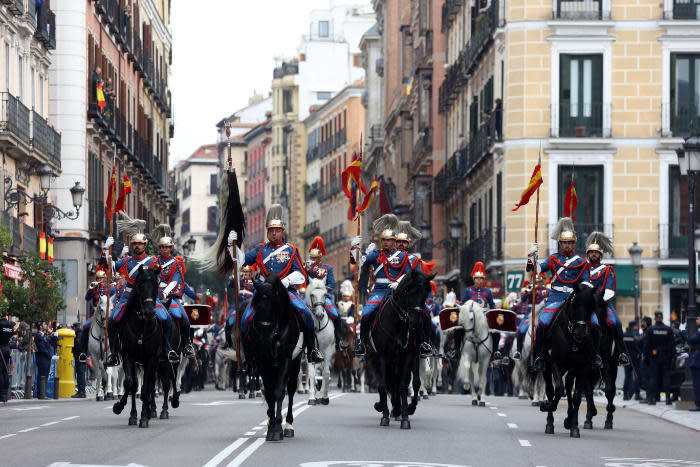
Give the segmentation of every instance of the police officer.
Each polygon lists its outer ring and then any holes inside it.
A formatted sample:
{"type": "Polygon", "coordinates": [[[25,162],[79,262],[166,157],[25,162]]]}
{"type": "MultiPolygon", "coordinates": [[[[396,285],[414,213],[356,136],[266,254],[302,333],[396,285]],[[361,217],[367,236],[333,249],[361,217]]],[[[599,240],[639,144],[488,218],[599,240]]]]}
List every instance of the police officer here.
{"type": "MultiPolygon", "coordinates": [[[[75,368],[77,388],[75,394],[70,398],[86,398],[85,387],[86,383],[85,379],[86,363],[80,360],[80,354],[82,353],[78,345],[75,345],[72,350],[75,364],[75,368]]],[[[87,331],[83,331],[81,324],[77,322],[73,324],[73,329],[76,333],[75,342],[80,342],[83,333],[87,333],[87,331]]]]}
{"type": "Polygon", "coordinates": [[[623,400],[629,400],[634,396],[634,400],[640,400],[640,387],[637,374],[634,369],[639,368],[640,362],[640,339],[638,323],[635,321],[631,321],[623,336],[623,340],[628,351],[632,365],[624,366],[625,376],[623,387],[623,400]]]}
{"type": "Polygon", "coordinates": [[[647,398],[649,405],[655,405],[657,401],[657,397],[660,389],[666,393],[666,405],[671,405],[671,401],[669,393],[670,389],[670,369],[675,353],[673,332],[671,328],[663,323],[663,313],[660,311],[655,311],[655,324],[647,330],[647,337],[645,341],[644,353],[649,362],[649,376],[647,392],[647,398]],[[661,389],[659,386],[661,381],[661,389]]]}
{"type": "Polygon", "coordinates": [[[36,359],[38,379],[37,392],[38,399],[47,399],[46,394],[46,385],[50,369],[51,360],[53,355],[52,345],[49,338],[46,334],[48,331],[48,324],[44,321],[40,321],[36,324],[38,329],[34,340],[36,348],[36,359]]]}
{"type": "Polygon", "coordinates": [[[696,321],[697,331],[692,335],[688,335],[687,342],[690,347],[689,351],[688,366],[692,375],[695,401],[695,407],[688,410],[695,412],[700,411],[700,317],[696,317],[696,321]]]}
{"type": "MultiPolygon", "coordinates": [[[[640,388],[645,389],[648,395],[649,384],[648,382],[649,376],[649,360],[644,353],[645,345],[648,338],[647,331],[652,325],[652,318],[646,316],[642,317],[640,335],[640,339],[638,343],[638,347],[640,352],[639,381],[640,388]]],[[[648,403],[648,396],[640,402],[644,403],[648,403]]]]}
{"type": "Polygon", "coordinates": [[[0,402],[7,402],[9,398],[9,391],[11,367],[11,363],[12,365],[9,343],[14,331],[17,325],[9,319],[9,316],[0,319],[0,402]]]}

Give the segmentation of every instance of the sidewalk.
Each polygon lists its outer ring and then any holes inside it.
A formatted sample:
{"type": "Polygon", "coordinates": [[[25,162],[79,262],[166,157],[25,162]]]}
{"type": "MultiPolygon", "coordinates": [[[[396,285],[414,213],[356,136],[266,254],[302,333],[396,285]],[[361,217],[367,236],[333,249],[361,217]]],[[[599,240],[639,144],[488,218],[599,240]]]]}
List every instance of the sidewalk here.
{"type": "MultiPolygon", "coordinates": [[[[623,401],[621,392],[614,399],[615,408],[624,408],[633,410],[660,418],[686,427],[700,432],[700,412],[690,412],[686,410],[676,410],[675,405],[667,406],[664,402],[658,403],[654,406],[650,406],[646,404],[640,404],[640,402],[635,400],[623,401]]],[[[603,405],[603,411],[606,404],[607,406],[607,400],[599,391],[595,391],[594,400],[598,406],[603,405]]]]}

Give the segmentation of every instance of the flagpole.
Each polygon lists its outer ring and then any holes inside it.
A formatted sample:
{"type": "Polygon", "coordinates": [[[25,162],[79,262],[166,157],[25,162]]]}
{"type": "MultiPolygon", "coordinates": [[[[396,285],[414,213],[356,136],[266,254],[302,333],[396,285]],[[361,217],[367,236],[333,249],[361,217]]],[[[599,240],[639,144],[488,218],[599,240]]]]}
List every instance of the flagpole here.
{"type": "MultiPolygon", "coordinates": [[[[536,304],[537,278],[537,257],[534,265],[533,263],[532,274],[532,286],[533,284],[531,295],[531,338],[532,344],[530,347],[530,357],[532,358],[534,354],[535,324],[535,308],[536,304]]],[[[538,244],[538,225],[539,217],[540,195],[540,187],[538,184],[536,195],[536,213],[535,220],[534,243],[538,244]]],[[[541,145],[540,147],[540,152],[538,156],[538,164],[541,172],[541,145]]]]}
{"type": "MultiPolygon", "coordinates": [[[[573,196],[569,196],[569,214],[572,218],[573,220],[573,196]]],[[[572,167],[571,179],[571,183],[568,191],[571,192],[571,186],[573,185],[574,179],[574,174],[573,169],[572,167]]]]}
{"type": "MultiPolygon", "coordinates": [[[[107,273],[107,302],[105,320],[105,357],[109,348],[109,342],[108,338],[109,332],[109,322],[111,298],[112,268],[112,245],[110,245],[108,250],[107,259],[108,270],[107,273]]],[[[114,196],[107,196],[110,201],[109,206],[107,206],[110,231],[110,235],[109,236],[113,238],[113,229],[114,223],[110,218],[109,213],[113,211],[113,206],[112,204],[114,196]]],[[[110,193],[113,189],[112,184],[112,177],[115,176],[115,156],[113,156],[112,173],[110,176],[109,187],[110,193]]],[[[112,213],[113,216],[116,213],[112,213]]]]}

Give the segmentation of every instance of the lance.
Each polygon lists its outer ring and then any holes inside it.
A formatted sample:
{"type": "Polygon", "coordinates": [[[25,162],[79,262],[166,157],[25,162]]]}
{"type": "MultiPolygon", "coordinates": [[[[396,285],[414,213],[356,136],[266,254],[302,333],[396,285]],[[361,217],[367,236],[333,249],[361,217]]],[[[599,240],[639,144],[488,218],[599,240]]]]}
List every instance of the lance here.
{"type": "MultiPolygon", "coordinates": [[[[531,295],[531,337],[530,356],[531,362],[534,355],[535,323],[535,310],[537,286],[537,258],[535,258],[535,263],[532,270],[532,286],[533,284],[531,295]]],[[[534,243],[537,244],[538,240],[538,223],[539,217],[540,195],[540,188],[538,185],[536,193],[536,213],[535,220],[534,243]]],[[[538,157],[538,166],[541,166],[541,144],[540,146],[540,151],[538,157]]]]}
{"type": "MultiPolygon", "coordinates": [[[[109,324],[111,297],[110,299],[113,263],[112,262],[112,246],[110,244],[106,260],[108,266],[107,277],[107,302],[105,318],[105,357],[109,348],[109,342],[108,338],[109,332],[109,324]]],[[[112,216],[117,213],[113,212],[114,207],[111,203],[115,202],[114,198],[116,193],[112,193],[113,188],[112,185],[112,176],[115,176],[116,150],[113,152],[112,175],[110,175],[109,184],[109,191],[112,196],[107,196],[110,200],[110,204],[107,209],[110,231],[110,237],[113,237],[114,222],[109,217],[110,211],[112,216]]],[[[116,191],[116,185],[113,190],[116,191]]]]}

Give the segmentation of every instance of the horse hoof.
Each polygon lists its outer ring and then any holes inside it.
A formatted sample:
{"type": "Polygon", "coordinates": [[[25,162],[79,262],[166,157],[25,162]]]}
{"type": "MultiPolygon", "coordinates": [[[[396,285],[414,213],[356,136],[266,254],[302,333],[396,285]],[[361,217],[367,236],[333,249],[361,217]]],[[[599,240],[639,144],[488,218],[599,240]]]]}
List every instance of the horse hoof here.
{"type": "Polygon", "coordinates": [[[285,428],[283,432],[283,436],[287,438],[293,438],[294,436],[294,430],[289,428],[285,428]]]}
{"type": "Polygon", "coordinates": [[[604,429],[613,429],[613,422],[608,420],[607,419],[604,425],[604,429]]]}
{"type": "Polygon", "coordinates": [[[403,429],[411,429],[410,422],[409,420],[401,420],[401,423],[400,428],[403,429]]]}
{"type": "Polygon", "coordinates": [[[308,405],[313,406],[317,405],[317,400],[315,399],[309,399],[308,401],[308,405]]]}
{"type": "Polygon", "coordinates": [[[570,433],[570,437],[575,438],[580,438],[580,432],[578,427],[572,427],[570,433]]]}
{"type": "Polygon", "coordinates": [[[104,397],[102,396],[96,396],[95,400],[97,401],[95,402],[99,402],[104,400],[104,397]]]}
{"type": "Polygon", "coordinates": [[[123,410],[124,406],[122,405],[118,402],[116,402],[113,406],[113,413],[119,415],[123,410]]]}
{"type": "Polygon", "coordinates": [[[162,412],[161,410],[160,416],[159,418],[163,420],[168,419],[169,419],[169,416],[168,411],[164,410],[162,412]]]}
{"type": "Polygon", "coordinates": [[[239,399],[246,399],[246,395],[242,393],[241,392],[238,396],[239,399]]]}
{"type": "Polygon", "coordinates": [[[389,426],[390,421],[389,417],[382,417],[380,422],[380,426],[389,426]]]}
{"type": "Polygon", "coordinates": [[[179,397],[172,397],[171,400],[171,406],[174,408],[178,408],[179,406],[179,397]]]}
{"type": "Polygon", "coordinates": [[[479,401],[479,407],[485,407],[485,405],[486,405],[484,401],[479,401]]]}
{"type": "MultiPolygon", "coordinates": [[[[571,424],[568,418],[569,417],[565,418],[563,424],[565,429],[570,430],[571,428],[571,424]]],[[[585,424],[584,427],[585,429],[585,424]]]]}
{"type": "Polygon", "coordinates": [[[474,406],[478,406],[478,401],[474,399],[473,401],[472,399],[472,405],[474,406]]]}
{"type": "Polygon", "coordinates": [[[158,417],[158,414],[157,409],[152,409],[148,415],[149,420],[150,419],[154,419],[158,417]]]}
{"type": "Polygon", "coordinates": [[[593,425],[592,421],[585,421],[583,425],[583,428],[586,429],[593,429],[593,425]]]}
{"type": "Polygon", "coordinates": [[[428,400],[429,398],[427,394],[423,394],[422,397],[424,400],[428,400]]]}
{"type": "Polygon", "coordinates": [[[249,399],[253,399],[255,398],[255,394],[254,393],[250,393],[248,397],[249,399]]]}
{"type": "Polygon", "coordinates": [[[319,401],[321,405],[329,405],[329,398],[320,398],[319,401]]]}
{"type": "Polygon", "coordinates": [[[274,431],[270,440],[271,441],[282,441],[283,439],[283,432],[281,431],[274,431]]]}
{"type": "Polygon", "coordinates": [[[545,434],[554,434],[554,428],[553,424],[547,424],[545,430],[545,434]]]}
{"type": "Polygon", "coordinates": [[[273,433],[269,427],[266,436],[266,441],[272,441],[273,433]]]}
{"type": "Polygon", "coordinates": [[[129,426],[133,426],[137,425],[137,417],[135,416],[131,417],[130,416],[128,424],[129,426]]]}
{"type": "Polygon", "coordinates": [[[383,408],[380,402],[375,402],[374,407],[375,410],[380,413],[383,412],[383,408]]]}
{"type": "Polygon", "coordinates": [[[409,404],[408,408],[407,406],[407,411],[409,415],[414,415],[416,410],[417,404],[409,404]]]}
{"type": "Polygon", "coordinates": [[[305,389],[304,392],[304,394],[309,394],[309,390],[307,389],[305,389]]]}
{"type": "Polygon", "coordinates": [[[114,394],[112,393],[107,393],[104,398],[105,401],[110,400],[114,400],[114,394]]]}

